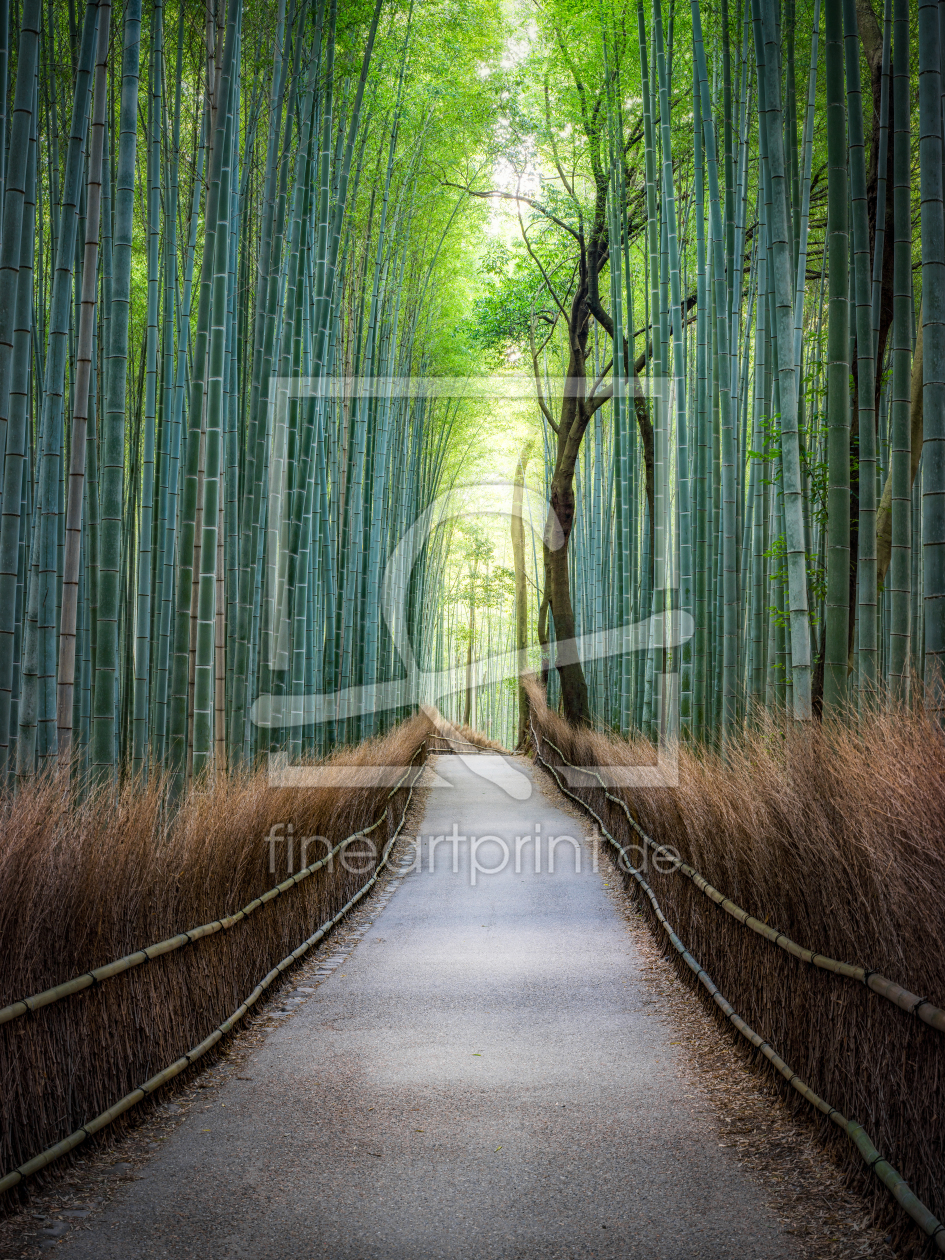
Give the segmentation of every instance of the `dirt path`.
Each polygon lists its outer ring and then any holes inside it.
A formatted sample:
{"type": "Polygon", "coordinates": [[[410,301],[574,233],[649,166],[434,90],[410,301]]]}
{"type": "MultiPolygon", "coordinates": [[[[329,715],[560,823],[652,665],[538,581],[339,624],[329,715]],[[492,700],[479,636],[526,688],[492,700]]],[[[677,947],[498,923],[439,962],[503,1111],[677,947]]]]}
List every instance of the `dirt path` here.
{"type": "Polygon", "coordinates": [[[686,1049],[643,972],[641,954],[607,894],[608,865],[595,872],[593,846],[584,840],[578,872],[572,843],[548,837],[577,836],[581,824],[537,787],[536,773],[521,762],[489,783],[456,757],[443,757],[436,770],[455,787],[429,791],[420,854],[358,945],[297,1006],[201,1111],[188,1115],[149,1163],[146,1176],[119,1189],[109,1205],[57,1247],[70,1260],[200,1257],[204,1260],[429,1260],[530,1260],[538,1257],[789,1258],[799,1254],[760,1190],[718,1140],[712,1109],[687,1087],[686,1049]],[[541,872],[534,872],[537,824],[541,824],[541,872]]]}

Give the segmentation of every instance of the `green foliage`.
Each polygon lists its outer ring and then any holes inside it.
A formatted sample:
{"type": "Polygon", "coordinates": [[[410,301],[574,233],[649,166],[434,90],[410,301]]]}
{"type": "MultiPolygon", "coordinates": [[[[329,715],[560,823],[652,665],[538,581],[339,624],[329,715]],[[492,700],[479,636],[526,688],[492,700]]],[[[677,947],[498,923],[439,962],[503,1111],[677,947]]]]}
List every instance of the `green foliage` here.
{"type": "MultiPolygon", "coordinates": [[[[807,578],[812,599],[812,608],[810,620],[812,627],[819,624],[820,618],[817,610],[822,604],[826,594],[826,568],[818,556],[807,552],[806,561],[807,578]]],[[[787,549],[785,536],[781,533],[763,555],[769,562],[768,577],[769,583],[780,582],[786,586],[788,580],[787,549]]],[[[776,625],[788,630],[790,624],[790,614],[788,610],[782,612],[774,605],[768,605],[767,612],[776,625]]]]}
{"type": "Polygon", "coordinates": [[[506,356],[510,349],[528,351],[531,329],[535,329],[535,338],[543,340],[556,314],[542,278],[521,245],[511,247],[495,240],[487,248],[479,268],[480,294],[474,299],[472,315],[466,326],[472,341],[488,353],[493,360],[506,356]]]}

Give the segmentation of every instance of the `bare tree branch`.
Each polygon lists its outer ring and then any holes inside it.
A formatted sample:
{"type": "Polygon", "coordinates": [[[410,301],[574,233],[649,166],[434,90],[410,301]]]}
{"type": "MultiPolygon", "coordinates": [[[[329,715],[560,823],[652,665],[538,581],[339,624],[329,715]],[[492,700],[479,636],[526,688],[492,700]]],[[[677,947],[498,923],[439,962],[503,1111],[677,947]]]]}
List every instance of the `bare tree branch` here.
{"type": "Polygon", "coordinates": [[[485,199],[489,199],[495,197],[503,199],[523,202],[565,231],[580,243],[581,239],[580,233],[553,214],[532,198],[499,190],[491,190],[483,191],[471,189],[467,186],[443,180],[443,186],[455,188],[465,192],[469,195],[485,199]]]}
{"type": "Polygon", "coordinates": [[[544,416],[556,435],[560,434],[559,427],[553,418],[550,410],[546,403],[542,386],[538,358],[540,350],[544,349],[553,334],[554,324],[545,339],[540,348],[536,349],[534,333],[534,312],[529,324],[529,342],[532,359],[539,406],[544,416]]]}

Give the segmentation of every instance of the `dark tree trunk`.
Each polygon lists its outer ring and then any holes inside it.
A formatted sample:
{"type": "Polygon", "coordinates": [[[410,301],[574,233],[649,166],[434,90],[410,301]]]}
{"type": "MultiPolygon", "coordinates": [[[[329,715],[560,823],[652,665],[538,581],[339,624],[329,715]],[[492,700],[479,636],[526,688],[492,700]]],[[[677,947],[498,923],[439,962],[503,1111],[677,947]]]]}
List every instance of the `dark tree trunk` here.
{"type": "MultiPolygon", "coordinates": [[[[856,6],[860,38],[866,60],[870,70],[872,109],[872,121],[867,184],[867,198],[870,238],[870,257],[872,265],[877,221],[878,170],[882,73],[882,31],[871,0],[857,0],[856,6]]],[[[881,370],[885,348],[892,322],[893,256],[893,208],[892,204],[893,146],[890,141],[887,148],[886,193],[878,349],[876,360],[876,385],[875,408],[878,417],[882,375],[881,370]]],[[[893,137],[894,117],[892,94],[890,89],[888,108],[888,137],[893,137]]]]}

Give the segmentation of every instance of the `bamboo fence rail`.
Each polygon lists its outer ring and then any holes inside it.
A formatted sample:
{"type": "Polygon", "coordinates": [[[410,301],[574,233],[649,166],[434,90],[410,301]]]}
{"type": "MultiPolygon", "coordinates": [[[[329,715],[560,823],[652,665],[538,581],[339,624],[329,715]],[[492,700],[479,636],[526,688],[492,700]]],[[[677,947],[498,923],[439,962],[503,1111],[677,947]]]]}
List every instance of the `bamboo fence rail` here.
{"type": "Polygon", "coordinates": [[[697,871],[664,846],[657,843],[641,828],[622,799],[608,791],[602,777],[591,768],[576,766],[566,760],[560,749],[545,735],[545,742],[553,748],[570,769],[579,770],[597,779],[606,797],[620,807],[632,828],[654,853],[671,860],[674,869],[685,875],[697,888],[739,922],[795,957],[822,970],[859,981],[903,1010],[916,1016],[940,1031],[945,1032],[945,1011],[874,970],[860,965],[841,962],[797,944],[784,933],[754,917],[713,886],[697,871]]]}
{"type": "MultiPolygon", "coordinates": [[[[103,1129],[178,1075],[204,1055],[238,1024],[264,993],[282,974],[320,941],[375,884],[381,872],[387,865],[391,851],[403,827],[419,774],[410,784],[399,822],[387,843],[372,875],[338,912],[271,969],[233,1013],[197,1045],[160,1072],[151,1077],[112,1106],[75,1130],[68,1136],[24,1163],[0,1179],[0,1194],[5,1193],[82,1144],[87,1138],[103,1129]]],[[[324,864],[331,856],[327,854],[319,862],[305,869],[252,904],[252,908],[294,886],[324,864]]],[[[372,830],[387,818],[389,806],[375,823],[348,836],[331,851],[335,854],[346,844],[372,830]]],[[[207,935],[240,921],[251,911],[249,906],[226,921],[203,926],[209,929],[207,935]]],[[[388,796],[388,801],[399,789],[413,770],[413,762],[426,743],[424,739],[401,780],[388,796]]],[[[136,966],[137,953],[110,965],[114,969],[121,963],[136,966]]],[[[171,944],[179,937],[160,943],[174,949],[182,946],[171,944]]],[[[183,933],[183,944],[187,944],[192,934],[183,933]]]]}
{"type": "MultiPolygon", "coordinates": [[[[855,1146],[863,1161],[941,1252],[945,1252],[945,1226],[913,1193],[904,1179],[875,1146],[862,1125],[846,1117],[809,1087],[760,1035],[741,1018],[698,962],[686,948],[665,917],[652,889],[632,862],[627,851],[611,833],[602,819],[592,807],[565,786],[553,765],[542,756],[540,739],[532,721],[531,728],[538,760],[548,769],[561,791],[584,808],[595,819],[603,834],[627,864],[624,868],[633,878],[649,900],[655,915],[674,948],[734,1028],[765,1056],[790,1086],[835,1124],[855,1146]]],[[[638,826],[634,828],[643,835],[638,826]]]]}
{"type": "MultiPolygon", "coordinates": [[[[346,845],[376,829],[386,818],[386,812],[374,823],[348,836],[327,852],[318,861],[303,868],[229,916],[200,925],[137,951],[0,1009],[0,1025],[59,1001],[136,967],[222,931],[227,931],[248,918],[253,912],[294,888],[330,862],[346,845]]],[[[417,748],[406,771],[388,795],[388,800],[396,794],[409,774],[413,762],[427,743],[425,739],[417,748]]]]}

